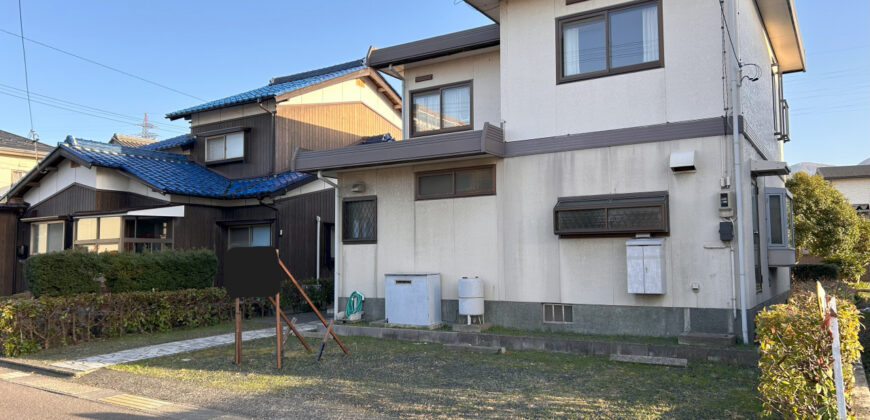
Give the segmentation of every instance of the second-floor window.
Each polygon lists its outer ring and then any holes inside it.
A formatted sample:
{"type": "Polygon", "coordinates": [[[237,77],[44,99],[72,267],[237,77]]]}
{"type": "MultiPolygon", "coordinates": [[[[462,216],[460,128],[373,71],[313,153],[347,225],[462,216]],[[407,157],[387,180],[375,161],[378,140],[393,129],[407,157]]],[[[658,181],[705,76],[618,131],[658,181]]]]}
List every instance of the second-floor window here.
{"type": "Polygon", "coordinates": [[[457,84],[448,85],[417,91],[411,92],[412,104],[412,135],[419,135],[462,130],[471,128],[472,116],[471,81],[457,84]]]}
{"type": "Polygon", "coordinates": [[[244,158],[244,133],[238,132],[206,138],[206,161],[217,161],[240,158],[244,158]]]}
{"type": "Polygon", "coordinates": [[[557,20],[558,53],[557,83],[566,82],[657,67],[662,66],[661,19],[659,1],[647,2],[564,17],[557,20]]]}

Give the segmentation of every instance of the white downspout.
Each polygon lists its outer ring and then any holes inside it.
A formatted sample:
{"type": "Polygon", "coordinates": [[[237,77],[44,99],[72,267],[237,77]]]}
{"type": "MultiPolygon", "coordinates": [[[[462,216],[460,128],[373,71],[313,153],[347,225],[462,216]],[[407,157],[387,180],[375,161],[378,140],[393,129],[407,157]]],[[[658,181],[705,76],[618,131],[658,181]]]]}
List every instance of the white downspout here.
{"type": "Polygon", "coordinates": [[[316,221],[317,225],[316,232],[317,237],[316,240],[316,279],[320,280],[321,254],[321,217],[316,215],[316,221]]]}
{"type": "Polygon", "coordinates": [[[334,190],[334,251],[335,255],[334,262],[334,299],[333,314],[334,320],[338,321],[338,297],[340,292],[341,260],[341,253],[339,252],[340,236],[340,226],[339,222],[340,212],[340,198],[338,185],[327,178],[322,176],[322,171],[318,171],[317,178],[332,186],[334,190]]]}
{"type": "Polygon", "coordinates": [[[749,343],[749,336],[747,314],[746,277],[745,258],[745,233],[743,216],[742,153],[742,142],[740,141],[739,118],[742,112],[741,107],[740,89],[741,75],[740,61],[737,55],[739,51],[738,32],[738,0],[731,0],[731,24],[726,26],[732,38],[735,50],[731,70],[732,74],[731,89],[732,125],[732,136],[734,163],[734,172],[736,205],[735,212],[737,223],[738,268],[739,278],[742,335],[743,343],[749,343]]]}

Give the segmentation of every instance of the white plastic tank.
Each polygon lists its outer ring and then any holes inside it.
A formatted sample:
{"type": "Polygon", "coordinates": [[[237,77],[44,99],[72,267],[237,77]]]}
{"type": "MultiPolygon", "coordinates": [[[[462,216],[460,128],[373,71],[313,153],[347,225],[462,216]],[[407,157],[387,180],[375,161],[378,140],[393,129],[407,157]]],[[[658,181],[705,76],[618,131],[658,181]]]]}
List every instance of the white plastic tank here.
{"type": "Polygon", "coordinates": [[[468,316],[470,321],[470,316],[482,316],[484,313],[484,281],[477,277],[461,277],[458,282],[459,314],[464,316],[468,316]]]}

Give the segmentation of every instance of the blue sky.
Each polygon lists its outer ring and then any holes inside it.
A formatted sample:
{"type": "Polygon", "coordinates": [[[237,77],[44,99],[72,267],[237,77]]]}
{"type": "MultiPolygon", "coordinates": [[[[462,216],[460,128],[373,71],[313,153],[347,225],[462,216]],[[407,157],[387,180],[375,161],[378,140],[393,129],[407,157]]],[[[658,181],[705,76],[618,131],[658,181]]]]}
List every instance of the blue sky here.
{"type": "MultiPolygon", "coordinates": [[[[361,58],[370,45],[386,46],[486,24],[490,21],[459,0],[379,1],[262,1],[242,2],[216,1],[107,1],[75,2],[24,0],[24,36],[134,74],[209,101],[264,85],[273,77],[361,58]]],[[[870,24],[870,1],[848,1],[849,9],[825,7],[826,1],[796,0],[808,64],[806,73],[786,75],[784,85],[791,108],[791,129],[793,141],[787,144],[786,155],[788,162],[812,161],[833,164],[854,164],[870,156],[870,24]]],[[[203,102],[96,66],[27,41],[28,71],[34,100],[99,115],[110,120],[77,113],[33,102],[33,124],[42,141],[53,145],[68,134],[105,141],[115,132],[137,134],[143,113],[148,112],[162,139],[186,132],[186,121],[168,122],[163,114],[203,102]],[[74,103],[58,103],[55,98],[74,103]]],[[[20,39],[0,31],[0,129],[24,135],[30,130],[26,104],[22,99],[24,84],[20,39]]],[[[19,33],[17,0],[0,0],[0,30],[19,33]]]]}

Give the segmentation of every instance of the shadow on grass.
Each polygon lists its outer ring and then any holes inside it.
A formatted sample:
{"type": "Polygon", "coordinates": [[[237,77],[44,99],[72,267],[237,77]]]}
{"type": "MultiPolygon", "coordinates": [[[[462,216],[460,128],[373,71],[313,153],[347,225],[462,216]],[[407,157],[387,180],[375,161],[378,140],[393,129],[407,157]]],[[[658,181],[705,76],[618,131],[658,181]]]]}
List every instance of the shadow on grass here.
{"type": "Polygon", "coordinates": [[[257,340],[243,344],[243,365],[233,365],[233,346],[226,346],[118,366],[111,369],[209,388],[213,392],[228,397],[217,408],[245,414],[246,407],[272,403],[276,416],[288,415],[280,406],[308,407],[316,411],[324,409],[332,413],[362,413],[404,417],[488,417],[731,418],[757,417],[760,409],[756,391],[757,373],[755,369],[712,363],[692,363],[687,369],[614,363],[605,358],[529,351],[495,355],[450,351],[437,344],[357,337],[345,337],[352,356],[345,357],[336,344],[331,340],[320,364],[290,338],[282,372],[275,369],[274,339],[257,340]]]}

